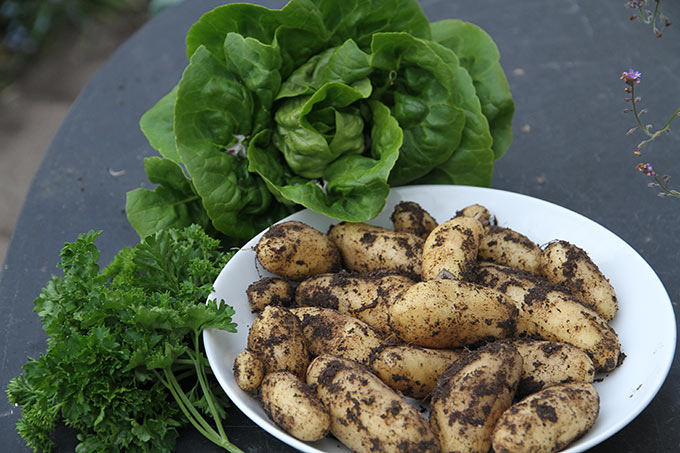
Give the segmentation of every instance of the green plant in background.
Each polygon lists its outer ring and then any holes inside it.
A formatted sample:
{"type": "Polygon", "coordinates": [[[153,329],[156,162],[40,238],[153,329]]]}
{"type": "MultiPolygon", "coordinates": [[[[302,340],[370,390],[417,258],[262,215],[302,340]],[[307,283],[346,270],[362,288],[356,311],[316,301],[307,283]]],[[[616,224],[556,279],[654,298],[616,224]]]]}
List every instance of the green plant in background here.
{"type": "Polygon", "coordinates": [[[662,29],[671,25],[670,19],[662,13],[660,0],[654,0],[654,8],[652,9],[648,8],[649,0],[631,0],[626,3],[627,7],[637,10],[637,14],[631,15],[629,20],[634,20],[638,19],[647,25],[651,25],[656,36],[660,38],[662,35],[662,29]]]}
{"type": "MultiPolygon", "coordinates": [[[[640,131],[647,137],[639,142],[634,153],[638,157],[642,156],[642,148],[662,135],[669,133],[671,124],[676,117],[680,117],[680,109],[676,110],[668,119],[661,129],[655,130],[652,124],[644,124],[641,117],[648,112],[640,107],[641,97],[635,94],[636,86],[640,84],[642,73],[631,68],[627,71],[623,72],[620,78],[626,84],[624,91],[629,95],[624,100],[631,103],[631,108],[624,109],[624,113],[633,113],[636,125],[627,132],[628,136],[640,131]]],[[[656,5],[654,11],[646,9],[647,1],[631,1],[625,4],[629,7],[640,10],[639,18],[648,24],[652,24],[656,35],[659,39],[662,35],[657,26],[657,20],[667,27],[671,25],[670,20],[661,13],[660,0],[655,0],[656,5]]],[[[659,196],[680,198],[680,192],[670,187],[670,175],[659,175],[654,169],[651,163],[638,163],[635,169],[655,180],[648,186],[660,189],[659,196]]],[[[639,16],[631,16],[632,20],[639,16]]]]}

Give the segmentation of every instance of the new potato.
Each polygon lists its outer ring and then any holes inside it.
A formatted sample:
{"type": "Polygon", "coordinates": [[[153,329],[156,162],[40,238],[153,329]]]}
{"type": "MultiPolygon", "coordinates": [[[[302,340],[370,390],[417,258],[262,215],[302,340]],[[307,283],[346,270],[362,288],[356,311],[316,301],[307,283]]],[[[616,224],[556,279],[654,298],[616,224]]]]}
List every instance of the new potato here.
{"type": "Polygon", "coordinates": [[[437,348],[456,348],[480,343],[487,340],[507,338],[515,334],[518,311],[514,303],[501,293],[495,290],[471,283],[450,279],[439,279],[420,282],[413,285],[396,301],[389,308],[389,322],[396,335],[406,342],[424,347],[437,348]]]}
{"type": "Polygon", "coordinates": [[[443,452],[487,453],[491,444],[491,435],[497,420],[505,410],[511,406],[522,371],[522,359],[518,351],[509,343],[495,342],[470,352],[454,363],[441,375],[433,392],[430,408],[430,425],[439,438],[443,452]]]}
{"type": "Polygon", "coordinates": [[[295,281],[300,281],[309,276],[317,274],[338,271],[341,265],[340,254],[335,246],[326,235],[299,221],[288,221],[271,226],[263,235],[256,246],[256,258],[266,270],[283,277],[295,281]]]}
{"type": "Polygon", "coordinates": [[[260,395],[265,412],[277,425],[293,436],[304,441],[316,441],[326,436],[330,430],[330,414],[319,398],[315,391],[298,377],[288,372],[275,372],[267,374],[260,388],[260,395]]]}
{"type": "Polygon", "coordinates": [[[353,361],[330,355],[322,355],[311,361],[307,375],[307,383],[316,389],[321,400],[329,410],[331,419],[331,431],[335,437],[352,450],[356,452],[440,452],[439,442],[425,418],[412,406],[365,367],[353,361]]]}
{"type": "Polygon", "coordinates": [[[478,255],[478,259],[482,261],[489,261],[534,273],[536,274],[540,273],[542,251],[538,245],[522,234],[509,228],[497,226],[491,226],[486,229],[484,234],[480,241],[478,255]]]}
{"type": "Polygon", "coordinates": [[[233,366],[233,373],[237,384],[239,388],[247,392],[253,392],[258,389],[265,375],[265,365],[254,353],[246,349],[235,358],[233,366]]]}
{"type": "Polygon", "coordinates": [[[437,226],[428,236],[423,247],[422,258],[422,280],[434,280],[444,271],[454,278],[466,279],[476,264],[480,241],[484,233],[484,229],[481,223],[473,217],[457,216],[437,226]]]}
{"type": "Polygon", "coordinates": [[[554,284],[562,284],[568,287],[574,295],[601,314],[607,320],[612,320],[618,309],[618,302],[614,289],[598,267],[584,250],[566,241],[553,241],[543,251],[541,265],[541,270],[546,279],[554,284]]]}
{"type": "Polygon", "coordinates": [[[285,307],[267,306],[254,321],[249,331],[248,338],[248,349],[258,357],[264,364],[266,373],[278,371],[289,371],[302,379],[310,359],[305,339],[299,319],[285,307]]]}
{"type": "Polygon", "coordinates": [[[368,273],[376,271],[383,271],[400,273],[414,279],[420,278],[423,247],[423,239],[411,233],[401,232],[362,223],[352,223],[342,222],[331,227],[327,235],[340,251],[344,264],[349,270],[362,273],[368,273]]]}
{"type": "Polygon", "coordinates": [[[437,380],[447,367],[460,358],[463,354],[463,350],[453,350],[424,348],[413,345],[394,345],[381,348],[373,354],[370,365],[372,370],[390,387],[409,397],[421,399],[429,396],[436,384],[437,380]]]}
{"type": "Polygon", "coordinates": [[[391,330],[388,324],[388,307],[402,295],[414,282],[407,277],[397,274],[367,274],[343,273],[325,274],[311,277],[299,284],[296,290],[295,299],[300,306],[315,306],[333,309],[361,320],[377,330],[384,336],[389,336],[391,330]]]}
{"type": "Polygon", "coordinates": [[[390,218],[393,224],[395,231],[400,231],[414,234],[424,239],[426,239],[429,234],[438,224],[436,220],[425,210],[418,204],[414,202],[402,201],[396,205],[390,218]]]}
{"type": "Polygon", "coordinates": [[[379,332],[360,320],[332,309],[316,307],[298,307],[290,310],[301,320],[302,332],[311,353],[315,355],[328,354],[334,354],[364,364],[368,364],[372,353],[383,344],[383,339],[379,332]]]}
{"type": "Polygon", "coordinates": [[[595,375],[595,368],[592,361],[586,352],[568,343],[552,341],[525,339],[513,339],[512,343],[518,350],[523,359],[523,370],[518,391],[519,395],[528,395],[548,386],[570,382],[583,382],[592,383],[595,375]]]}
{"type": "Polygon", "coordinates": [[[249,285],[246,291],[247,298],[252,310],[256,312],[262,311],[267,305],[273,305],[290,306],[293,302],[295,294],[295,290],[291,284],[286,280],[274,277],[265,277],[249,285]]]}
{"type": "Polygon", "coordinates": [[[592,427],[599,413],[599,396],[594,386],[589,383],[569,383],[548,387],[520,401],[503,413],[497,423],[492,436],[492,444],[495,453],[516,453],[555,452],[562,449],[580,437],[592,427]]]}
{"type": "Polygon", "coordinates": [[[478,267],[478,281],[502,292],[515,302],[519,310],[517,326],[519,334],[525,336],[537,336],[545,340],[558,341],[570,343],[582,349],[588,353],[598,371],[612,371],[619,363],[621,349],[617,334],[600,314],[584,305],[578,300],[533,275],[507,267],[486,263],[478,267]]]}

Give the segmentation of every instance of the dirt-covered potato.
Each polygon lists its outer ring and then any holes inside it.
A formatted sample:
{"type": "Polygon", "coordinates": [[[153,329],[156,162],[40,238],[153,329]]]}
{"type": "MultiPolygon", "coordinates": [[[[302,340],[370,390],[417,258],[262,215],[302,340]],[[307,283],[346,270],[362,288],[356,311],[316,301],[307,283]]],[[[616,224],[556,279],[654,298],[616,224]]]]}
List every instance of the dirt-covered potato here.
{"type": "Polygon", "coordinates": [[[290,309],[300,320],[303,334],[309,347],[309,351],[314,355],[333,354],[364,364],[368,364],[373,351],[383,344],[383,339],[379,332],[360,320],[332,309],[316,307],[299,307],[290,309]]]}
{"type": "Polygon", "coordinates": [[[297,288],[295,298],[298,305],[331,308],[345,314],[358,318],[377,330],[384,336],[389,336],[390,332],[387,317],[387,309],[407,288],[414,284],[412,280],[405,276],[397,274],[385,274],[381,273],[365,274],[339,272],[341,273],[325,274],[311,277],[300,283],[297,288]]]}
{"type": "Polygon", "coordinates": [[[379,349],[372,357],[370,367],[389,387],[400,392],[406,396],[419,399],[429,396],[433,389],[439,376],[443,373],[446,368],[463,355],[463,350],[452,350],[423,348],[413,345],[393,345],[379,349]]]}
{"type": "Polygon", "coordinates": [[[256,255],[259,262],[265,269],[275,274],[294,281],[300,281],[309,276],[324,273],[340,271],[341,266],[340,255],[336,247],[325,234],[301,222],[293,221],[287,221],[272,226],[263,234],[256,247],[256,255]]]}
{"type": "Polygon", "coordinates": [[[497,420],[505,410],[511,406],[522,371],[522,359],[518,351],[509,343],[496,342],[488,344],[474,351],[468,353],[454,363],[441,375],[433,392],[430,409],[430,425],[439,438],[443,452],[470,452],[487,453],[491,444],[491,435],[497,420]]]}
{"type": "Polygon", "coordinates": [[[266,277],[250,284],[246,291],[247,298],[252,310],[256,312],[262,311],[267,305],[290,306],[294,302],[295,288],[288,281],[280,278],[272,277],[266,277]]]}
{"type": "Polygon", "coordinates": [[[559,290],[534,275],[507,267],[484,262],[477,269],[478,281],[505,294],[516,303],[519,310],[517,322],[517,331],[519,335],[570,343],[588,353],[598,371],[612,371],[619,363],[621,349],[617,334],[602,316],[565,292],[559,290]]]}
{"type": "Polygon", "coordinates": [[[311,361],[307,375],[307,383],[315,388],[321,400],[329,410],[331,418],[331,433],[351,450],[357,452],[440,452],[439,442],[426,420],[417,409],[407,403],[400,395],[390,388],[365,367],[353,361],[330,355],[322,355],[311,361]]]}
{"type": "Polygon", "coordinates": [[[518,311],[514,302],[498,291],[472,283],[451,279],[438,279],[415,283],[402,296],[389,307],[389,322],[397,336],[406,342],[424,347],[439,348],[456,348],[480,343],[487,340],[508,338],[515,334],[518,311]]]}
{"type": "Polygon", "coordinates": [[[233,365],[233,372],[235,380],[239,388],[247,392],[253,392],[258,389],[265,375],[265,368],[264,364],[257,356],[257,355],[246,349],[235,358],[233,365]]]}
{"type": "Polygon", "coordinates": [[[330,430],[330,414],[319,398],[315,391],[298,377],[288,372],[274,372],[266,375],[260,389],[260,395],[265,412],[277,425],[296,438],[305,441],[316,441],[326,436],[330,430]]]}
{"type": "Polygon", "coordinates": [[[412,278],[419,278],[421,270],[423,239],[410,233],[395,231],[389,229],[361,223],[352,223],[342,222],[331,227],[327,235],[340,251],[345,266],[352,271],[363,273],[378,271],[396,272],[412,278]]]}
{"type": "Polygon", "coordinates": [[[425,210],[417,203],[409,201],[402,201],[395,206],[390,218],[396,231],[401,231],[411,233],[425,239],[429,234],[439,223],[425,210]]]}
{"type": "Polygon", "coordinates": [[[541,271],[547,280],[554,284],[561,284],[567,286],[573,294],[598,312],[608,320],[612,320],[618,309],[617,297],[611,284],[584,250],[566,241],[553,241],[543,251],[541,265],[541,271]]]}
{"type": "Polygon", "coordinates": [[[568,383],[545,388],[515,404],[503,413],[497,423],[492,436],[493,452],[502,453],[556,452],[563,449],[587,432],[593,425],[599,413],[599,396],[594,386],[588,383],[568,383]]]}
{"type": "Polygon", "coordinates": [[[481,239],[478,254],[478,259],[484,261],[489,261],[508,266],[524,270],[536,274],[540,273],[542,251],[539,246],[524,235],[509,228],[497,226],[490,226],[485,230],[485,234],[481,239]]]}
{"type": "Polygon", "coordinates": [[[248,349],[256,355],[264,364],[266,373],[278,371],[288,371],[304,379],[304,374],[310,359],[300,321],[294,314],[284,307],[267,306],[254,321],[250,329],[247,343],[248,349]]]}
{"type": "Polygon", "coordinates": [[[465,279],[476,264],[480,241],[484,233],[483,225],[473,217],[457,216],[435,227],[427,238],[423,247],[422,260],[422,280],[434,280],[445,270],[450,277],[465,279]]]}
{"type": "Polygon", "coordinates": [[[463,216],[475,218],[477,220],[485,227],[491,226],[496,224],[496,220],[495,218],[486,207],[478,204],[474,204],[466,207],[456,212],[456,216],[463,216]]]}
{"type": "Polygon", "coordinates": [[[524,366],[518,390],[518,395],[525,396],[551,385],[573,382],[583,382],[592,383],[595,375],[595,368],[592,361],[586,352],[568,343],[552,341],[525,339],[516,339],[511,342],[517,349],[522,357],[524,366]]]}

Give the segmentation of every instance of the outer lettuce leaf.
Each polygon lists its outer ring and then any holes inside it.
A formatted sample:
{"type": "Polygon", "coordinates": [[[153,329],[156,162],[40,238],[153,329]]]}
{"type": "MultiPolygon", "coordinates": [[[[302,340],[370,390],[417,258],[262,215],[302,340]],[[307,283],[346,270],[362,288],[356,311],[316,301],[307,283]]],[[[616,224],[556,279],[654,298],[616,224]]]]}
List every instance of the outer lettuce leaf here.
{"type": "Polygon", "coordinates": [[[328,32],[325,27],[319,9],[309,0],[292,0],[280,10],[272,10],[256,5],[235,3],[221,6],[205,14],[190,29],[187,35],[187,53],[190,58],[200,46],[205,46],[218,60],[223,60],[222,47],[227,35],[231,32],[256,39],[264,44],[271,44],[276,41],[281,50],[283,66],[281,71],[284,78],[311,56],[327,48],[328,32]]]}
{"type": "Polygon", "coordinates": [[[248,149],[249,169],[258,173],[264,178],[268,185],[279,197],[302,205],[312,210],[336,219],[354,222],[362,222],[372,218],[379,214],[383,207],[389,190],[387,179],[397,158],[403,137],[401,129],[387,107],[376,101],[367,101],[371,112],[373,125],[371,133],[372,140],[371,157],[354,155],[342,156],[326,168],[321,181],[309,180],[292,175],[282,162],[278,150],[271,146],[268,134],[265,130],[252,140],[248,149]]]}
{"type": "Polygon", "coordinates": [[[433,40],[451,49],[458,57],[462,66],[466,68],[472,78],[484,114],[488,119],[493,139],[493,147],[496,159],[500,158],[509,147],[512,141],[512,119],[514,112],[514,104],[506,77],[499,62],[500,55],[497,47],[492,38],[482,29],[476,25],[458,20],[449,19],[437,22],[431,24],[433,40]]]}
{"type": "Polygon", "coordinates": [[[185,227],[194,223],[198,224],[205,230],[209,232],[213,231],[211,222],[201,203],[201,200],[180,166],[172,160],[155,157],[151,157],[144,160],[145,169],[150,182],[160,185],[153,190],[139,188],[127,193],[126,210],[128,220],[142,238],[163,229],[185,227]]]}
{"type": "Polygon", "coordinates": [[[179,85],[175,110],[174,128],[178,152],[188,172],[208,214],[217,230],[236,238],[250,238],[289,212],[289,209],[272,202],[272,196],[261,179],[247,171],[247,160],[227,152],[239,136],[246,136],[251,133],[254,103],[251,93],[227,68],[224,64],[215,59],[207,49],[199,47],[192,57],[179,85]]]}
{"type": "Polygon", "coordinates": [[[173,125],[174,119],[174,107],[177,95],[177,85],[171,91],[162,98],[149,110],[143,115],[140,121],[140,127],[152,147],[158,151],[162,156],[176,162],[181,162],[176,149],[173,125]]]}
{"type": "Polygon", "coordinates": [[[351,38],[363,49],[369,50],[373,34],[381,32],[406,32],[417,38],[431,39],[429,22],[418,2],[414,0],[345,0],[339,1],[313,0],[321,12],[325,26],[329,33],[329,46],[336,46],[351,38]]]}
{"type": "Polygon", "coordinates": [[[239,79],[252,96],[253,102],[253,131],[258,131],[271,126],[271,107],[274,99],[280,88],[281,78],[279,71],[281,67],[281,56],[277,45],[267,45],[253,38],[247,38],[235,33],[229,33],[225,40],[224,46],[225,64],[228,71],[239,79]]]}
{"type": "Polygon", "coordinates": [[[454,86],[454,75],[450,67],[429,46],[427,41],[415,38],[405,33],[378,33],[373,36],[371,63],[376,70],[371,77],[375,90],[374,97],[389,106],[404,132],[404,141],[399,158],[390,176],[390,185],[401,185],[409,183],[426,174],[433,168],[449,159],[460,142],[465,122],[465,114],[458,106],[454,86]]]}
{"type": "Polygon", "coordinates": [[[495,159],[492,147],[493,142],[486,117],[483,115],[479,99],[476,95],[475,88],[472,80],[466,69],[460,66],[457,56],[449,49],[434,42],[429,42],[429,45],[451,69],[454,74],[455,83],[454,88],[457,94],[458,104],[465,112],[466,120],[460,143],[458,147],[447,161],[434,168],[430,173],[419,180],[420,183],[458,184],[482,186],[489,186],[492,178],[493,164],[495,159]]]}

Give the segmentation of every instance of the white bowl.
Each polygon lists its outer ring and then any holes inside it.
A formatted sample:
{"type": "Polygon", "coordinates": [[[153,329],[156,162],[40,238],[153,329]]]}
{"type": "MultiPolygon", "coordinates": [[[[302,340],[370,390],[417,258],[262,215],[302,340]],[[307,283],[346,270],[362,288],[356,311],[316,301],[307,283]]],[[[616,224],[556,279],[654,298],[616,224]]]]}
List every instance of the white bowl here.
{"type": "MultiPolygon", "coordinates": [[[[567,448],[564,452],[582,452],[610,437],[634,419],[653,399],[669,372],[675,352],[676,336],[675,317],[670,299],[659,278],[641,256],[619,237],[593,221],[565,208],[531,197],[499,190],[464,186],[409,186],[392,189],[382,213],[370,223],[391,228],[390,215],[394,206],[401,201],[416,201],[440,222],[447,220],[463,207],[476,203],[484,205],[495,215],[500,226],[512,228],[541,245],[555,239],[566,240],[586,250],[615,288],[619,302],[619,311],[611,324],[618,334],[626,357],[622,365],[612,372],[602,376],[594,383],[601,397],[601,410],[595,425],[587,434],[567,448]]],[[[234,358],[246,348],[248,331],[255,317],[248,304],[245,291],[251,283],[270,274],[256,263],[254,248],[262,233],[246,244],[228,263],[217,278],[211,299],[221,299],[235,308],[234,322],[238,323],[238,333],[232,333],[211,329],[204,332],[204,344],[211,367],[221,386],[234,404],[264,430],[293,447],[305,452],[345,452],[350,451],[331,437],[312,443],[299,441],[283,431],[269,419],[257,401],[237,387],[232,372],[234,358]]],[[[337,221],[304,209],[284,219],[304,222],[324,232],[337,221]]]]}

